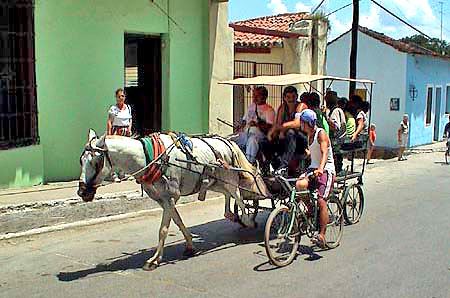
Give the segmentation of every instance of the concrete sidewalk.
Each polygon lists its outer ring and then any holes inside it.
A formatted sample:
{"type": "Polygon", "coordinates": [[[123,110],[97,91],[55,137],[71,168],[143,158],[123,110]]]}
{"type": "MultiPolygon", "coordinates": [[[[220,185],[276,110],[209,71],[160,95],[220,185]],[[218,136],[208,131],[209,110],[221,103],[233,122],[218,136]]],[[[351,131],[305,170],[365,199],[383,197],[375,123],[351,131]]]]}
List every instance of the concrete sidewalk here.
{"type": "MultiPolygon", "coordinates": [[[[118,183],[105,182],[104,186],[98,188],[95,200],[90,203],[83,202],[77,195],[78,181],[52,183],[20,189],[14,189],[0,190],[0,240],[4,234],[18,233],[39,228],[105,217],[111,217],[121,214],[134,213],[159,207],[157,203],[148,198],[146,194],[142,197],[140,185],[131,180],[118,183]]],[[[433,152],[443,152],[446,148],[444,141],[408,149],[409,154],[433,152]]],[[[388,163],[395,162],[396,158],[388,160],[376,160],[375,164],[366,166],[368,171],[374,168],[382,167],[388,163]]],[[[181,198],[179,203],[193,202],[197,200],[197,194],[181,198]]],[[[220,194],[209,192],[207,198],[219,198],[220,194]]],[[[362,159],[354,163],[361,165],[362,159]]]]}
{"type": "MultiPolygon", "coordinates": [[[[98,188],[96,196],[93,202],[85,203],[77,195],[78,181],[54,183],[21,189],[0,190],[0,240],[22,234],[26,231],[35,230],[38,234],[46,227],[58,226],[101,218],[108,218],[112,219],[119,215],[130,214],[145,214],[145,210],[152,210],[160,206],[146,195],[142,195],[141,186],[132,180],[119,183],[104,182],[105,185],[98,188]]],[[[179,204],[197,201],[197,195],[181,197],[179,204]]],[[[221,195],[210,191],[207,196],[208,200],[221,195]]]]}

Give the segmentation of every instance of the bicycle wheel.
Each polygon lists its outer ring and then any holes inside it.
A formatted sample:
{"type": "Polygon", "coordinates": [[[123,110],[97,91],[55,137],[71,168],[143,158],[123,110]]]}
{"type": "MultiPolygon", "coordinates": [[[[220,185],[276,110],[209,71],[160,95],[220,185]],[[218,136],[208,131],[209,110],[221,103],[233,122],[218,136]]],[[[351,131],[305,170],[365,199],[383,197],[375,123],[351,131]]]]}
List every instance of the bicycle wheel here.
{"type": "Polygon", "coordinates": [[[448,166],[449,162],[450,156],[449,157],[450,153],[449,150],[446,150],[445,155],[445,162],[448,166]]]}
{"type": "Polygon", "coordinates": [[[354,224],[358,222],[361,218],[364,206],[364,196],[362,188],[359,184],[351,184],[346,187],[343,196],[343,202],[342,200],[345,222],[348,224],[354,224]]]}
{"type": "Polygon", "coordinates": [[[344,221],[343,216],[343,210],[342,206],[340,202],[337,198],[333,197],[328,200],[327,205],[328,214],[329,218],[329,222],[327,225],[326,234],[325,239],[326,237],[326,246],[331,249],[337,247],[341,240],[343,233],[343,225],[344,221]]]}
{"type": "Polygon", "coordinates": [[[264,242],[267,255],[271,263],[277,266],[282,267],[290,264],[293,260],[296,254],[300,240],[300,232],[299,234],[297,223],[295,219],[290,233],[288,233],[289,227],[293,215],[287,206],[281,205],[271,212],[265,226],[265,233],[264,242]]]}

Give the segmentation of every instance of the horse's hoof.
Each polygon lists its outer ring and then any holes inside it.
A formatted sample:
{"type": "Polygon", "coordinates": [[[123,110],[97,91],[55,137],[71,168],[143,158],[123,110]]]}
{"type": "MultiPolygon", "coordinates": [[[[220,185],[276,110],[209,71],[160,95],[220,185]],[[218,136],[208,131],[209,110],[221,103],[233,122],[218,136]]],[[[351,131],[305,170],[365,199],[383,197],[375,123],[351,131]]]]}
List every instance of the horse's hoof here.
{"type": "Polygon", "coordinates": [[[191,257],[195,256],[195,250],[193,248],[189,249],[186,248],[183,253],[183,256],[186,257],[191,257]]]}
{"type": "Polygon", "coordinates": [[[142,269],[145,271],[151,271],[155,270],[158,266],[157,264],[151,263],[152,264],[148,263],[145,263],[145,264],[142,269]]]}
{"type": "Polygon", "coordinates": [[[233,222],[237,221],[235,219],[235,215],[232,213],[225,213],[224,216],[225,218],[233,222]]]}

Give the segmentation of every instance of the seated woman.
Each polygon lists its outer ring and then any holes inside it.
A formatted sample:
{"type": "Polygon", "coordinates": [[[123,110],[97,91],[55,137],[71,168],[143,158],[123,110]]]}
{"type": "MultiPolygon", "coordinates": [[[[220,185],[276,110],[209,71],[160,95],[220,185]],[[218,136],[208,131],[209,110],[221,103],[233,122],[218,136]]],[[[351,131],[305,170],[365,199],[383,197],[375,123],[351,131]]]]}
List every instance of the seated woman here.
{"type": "Polygon", "coordinates": [[[300,112],[307,108],[308,93],[303,93],[301,97],[302,101],[301,102],[297,101],[298,96],[297,89],[292,86],[287,86],[283,92],[283,102],[278,109],[277,113],[276,124],[269,133],[269,140],[273,141],[278,136],[278,146],[277,150],[280,155],[279,165],[275,168],[289,168],[290,173],[294,172],[298,165],[294,159],[295,154],[303,154],[307,145],[305,135],[298,130],[300,125],[295,118],[295,114],[300,112]]]}
{"type": "Polygon", "coordinates": [[[351,142],[358,142],[358,145],[364,146],[368,140],[369,124],[367,113],[370,109],[370,105],[368,102],[361,100],[363,99],[355,94],[354,99],[357,114],[356,119],[357,126],[355,131],[351,138],[351,142]]]}

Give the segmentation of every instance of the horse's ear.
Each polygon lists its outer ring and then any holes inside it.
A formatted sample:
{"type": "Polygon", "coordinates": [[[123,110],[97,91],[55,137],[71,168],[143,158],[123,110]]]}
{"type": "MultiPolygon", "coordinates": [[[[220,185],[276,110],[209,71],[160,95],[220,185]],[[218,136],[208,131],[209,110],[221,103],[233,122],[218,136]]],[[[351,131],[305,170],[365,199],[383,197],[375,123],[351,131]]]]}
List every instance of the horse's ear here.
{"type": "Polygon", "coordinates": [[[105,146],[105,136],[104,134],[101,138],[100,136],[100,140],[99,138],[96,143],[96,147],[100,148],[104,148],[105,146]]]}
{"type": "Polygon", "coordinates": [[[90,141],[96,138],[97,138],[95,131],[93,129],[89,129],[88,137],[88,141],[90,141]]]}

